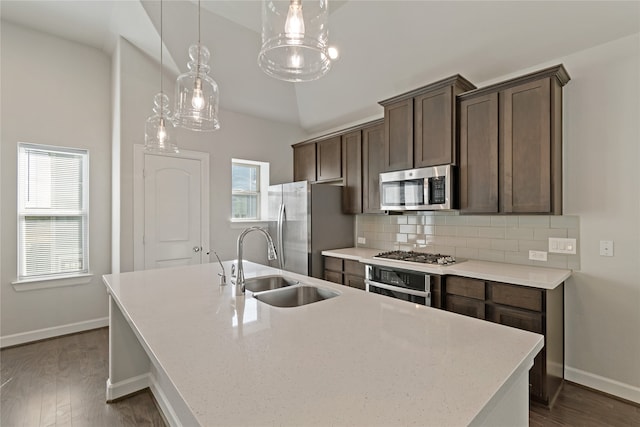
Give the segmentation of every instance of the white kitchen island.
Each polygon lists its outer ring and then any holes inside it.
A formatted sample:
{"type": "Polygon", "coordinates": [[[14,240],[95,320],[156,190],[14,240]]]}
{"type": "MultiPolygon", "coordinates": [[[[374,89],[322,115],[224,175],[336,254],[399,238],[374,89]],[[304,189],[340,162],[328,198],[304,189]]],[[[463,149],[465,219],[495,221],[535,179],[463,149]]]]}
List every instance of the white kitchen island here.
{"type": "MultiPolygon", "coordinates": [[[[540,335],[382,296],[283,271],[283,275],[341,293],[338,297],[294,308],[277,308],[259,301],[249,292],[236,298],[233,285],[219,286],[220,265],[210,264],[109,275],[103,277],[110,295],[110,356],[107,398],[110,402],[149,386],[170,425],[196,426],[234,425],[399,426],[528,425],[528,371],[544,342],[540,335]]],[[[245,278],[281,273],[281,271],[245,261],[245,278]]],[[[225,262],[227,272],[232,262],[225,262]]]]}

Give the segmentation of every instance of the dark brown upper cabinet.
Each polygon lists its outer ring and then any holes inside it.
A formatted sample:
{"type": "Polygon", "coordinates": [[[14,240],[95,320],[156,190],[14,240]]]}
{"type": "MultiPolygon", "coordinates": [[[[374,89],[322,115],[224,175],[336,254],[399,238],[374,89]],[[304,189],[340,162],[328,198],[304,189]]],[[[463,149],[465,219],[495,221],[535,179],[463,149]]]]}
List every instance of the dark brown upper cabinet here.
{"type": "Polygon", "coordinates": [[[456,142],[456,95],[475,88],[475,86],[459,74],[406,93],[380,102],[384,109],[384,124],[383,171],[389,171],[457,163],[456,142]]]}
{"type": "Polygon", "coordinates": [[[317,182],[338,180],[342,178],[342,143],[341,136],[340,135],[316,142],[317,152],[317,182]]]}
{"type": "Polygon", "coordinates": [[[345,214],[357,214],[362,213],[363,188],[362,183],[362,131],[358,129],[341,136],[342,142],[343,181],[342,198],[342,209],[345,214]]]}
{"type": "Polygon", "coordinates": [[[562,64],[533,73],[463,94],[458,98],[460,122],[460,195],[461,213],[562,214],[562,88],[570,79],[562,64]]]}
{"type": "Polygon", "coordinates": [[[460,208],[462,213],[498,213],[498,158],[499,154],[498,143],[498,93],[491,93],[485,95],[461,101],[459,118],[460,128],[460,166],[459,170],[460,208]]]}
{"type": "Polygon", "coordinates": [[[384,211],[380,210],[379,175],[383,168],[384,130],[384,122],[381,120],[366,126],[362,130],[362,196],[363,198],[362,213],[383,213],[384,211]]]}
{"type": "Polygon", "coordinates": [[[293,146],[294,160],[294,167],[293,169],[294,181],[302,181],[306,180],[310,182],[316,182],[316,143],[301,143],[293,146]]]}

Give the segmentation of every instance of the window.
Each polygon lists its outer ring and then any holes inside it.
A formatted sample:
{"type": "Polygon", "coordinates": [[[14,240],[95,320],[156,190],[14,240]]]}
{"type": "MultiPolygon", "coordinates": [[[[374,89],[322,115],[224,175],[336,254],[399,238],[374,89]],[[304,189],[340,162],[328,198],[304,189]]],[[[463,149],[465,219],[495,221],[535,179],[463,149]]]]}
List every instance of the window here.
{"type": "Polygon", "coordinates": [[[88,150],[73,149],[24,143],[20,143],[18,151],[18,280],[34,280],[87,274],[89,270],[88,259],[88,150]]]}
{"type": "Polygon", "coordinates": [[[269,163],[237,159],[232,159],[232,220],[242,221],[243,220],[261,220],[267,213],[267,200],[266,195],[268,191],[269,181],[269,163]]]}

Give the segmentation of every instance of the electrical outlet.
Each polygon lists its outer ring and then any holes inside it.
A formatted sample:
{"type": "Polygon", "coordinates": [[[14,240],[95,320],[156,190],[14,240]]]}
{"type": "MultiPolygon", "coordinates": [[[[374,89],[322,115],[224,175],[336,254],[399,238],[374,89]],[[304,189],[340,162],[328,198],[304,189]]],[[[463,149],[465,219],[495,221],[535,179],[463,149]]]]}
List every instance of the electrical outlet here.
{"type": "Polygon", "coordinates": [[[530,250],[529,253],[529,258],[530,260],[543,261],[547,261],[547,252],[543,251],[538,251],[530,250]]]}
{"type": "Polygon", "coordinates": [[[549,237],[549,252],[551,253],[572,254],[576,254],[576,239],[572,238],[555,238],[549,237]]]}
{"type": "Polygon", "coordinates": [[[357,243],[360,244],[366,244],[366,238],[364,237],[358,237],[357,239],[357,243]]]}
{"type": "Polygon", "coordinates": [[[614,242],[612,241],[600,241],[600,256],[608,256],[610,257],[614,256],[614,242]]]}

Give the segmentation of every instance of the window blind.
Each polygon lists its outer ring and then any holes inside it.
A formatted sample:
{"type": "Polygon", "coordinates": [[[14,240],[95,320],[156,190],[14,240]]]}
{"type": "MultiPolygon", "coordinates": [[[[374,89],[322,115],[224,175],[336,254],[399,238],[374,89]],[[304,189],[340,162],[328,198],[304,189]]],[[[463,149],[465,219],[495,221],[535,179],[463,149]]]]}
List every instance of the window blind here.
{"type": "Polygon", "coordinates": [[[88,272],[88,152],[84,150],[20,143],[18,153],[18,274],[20,279],[29,279],[46,276],[83,274],[88,272]]]}

